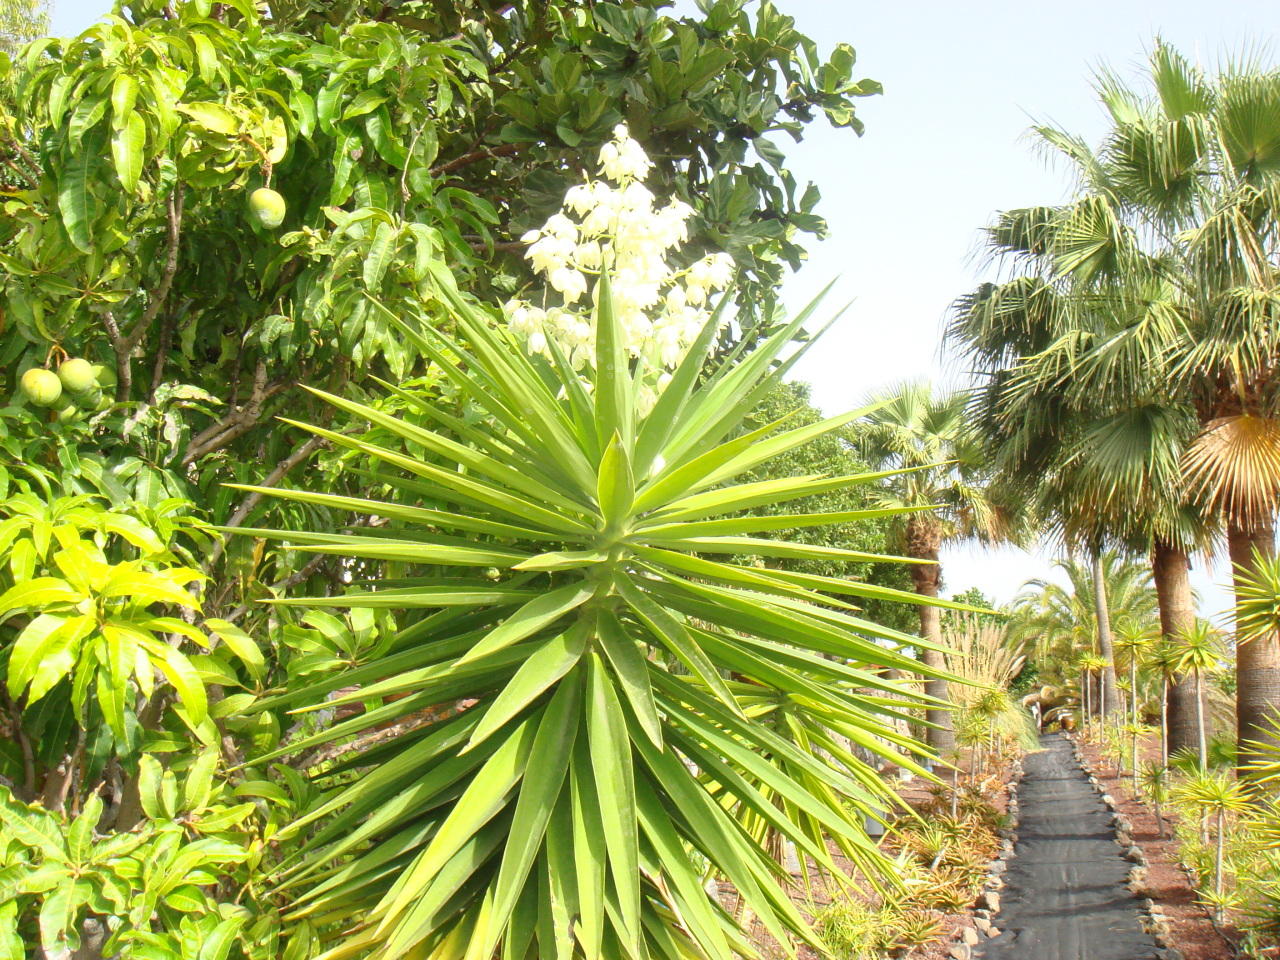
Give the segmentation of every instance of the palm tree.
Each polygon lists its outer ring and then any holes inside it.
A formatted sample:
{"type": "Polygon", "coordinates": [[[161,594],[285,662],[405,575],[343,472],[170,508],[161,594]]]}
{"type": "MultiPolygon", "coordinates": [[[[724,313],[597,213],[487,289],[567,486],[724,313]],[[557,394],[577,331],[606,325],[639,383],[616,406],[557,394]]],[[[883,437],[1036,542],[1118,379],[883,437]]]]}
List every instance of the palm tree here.
{"type": "MultiPolygon", "coordinates": [[[[1173,637],[1195,617],[1195,603],[1189,580],[1190,552],[1206,545],[1213,527],[1182,499],[1180,453],[1194,433],[1194,417],[1163,396],[1163,381],[1142,377],[1145,365],[1130,357],[1084,382],[1078,375],[1078,353],[1089,346],[1108,343],[1128,323],[1157,323],[1167,306],[1151,288],[1126,298],[1121,290],[1102,291],[1068,276],[1049,283],[1038,276],[1016,278],[1001,286],[988,285],[958,302],[950,336],[965,348],[987,385],[975,393],[974,410],[999,471],[1023,487],[1035,511],[1056,524],[1060,538],[1094,549],[1098,542],[1112,540],[1135,552],[1148,552],[1158,597],[1162,634],[1173,637]]],[[[1004,213],[989,235],[995,254],[1015,259],[1036,274],[1052,272],[1058,243],[1070,238],[1075,225],[1066,209],[1035,208],[1004,213]]],[[[1194,708],[1189,684],[1175,684],[1171,691],[1175,746],[1191,746],[1194,736],[1194,708]]],[[[1094,590],[1103,650],[1109,646],[1105,592],[1094,590]]]]}
{"type": "MultiPolygon", "coordinates": [[[[1187,550],[1212,532],[1211,518],[1224,526],[1232,559],[1239,573],[1253,570],[1255,556],[1270,556],[1274,549],[1274,520],[1280,502],[1280,72],[1241,65],[1209,79],[1162,42],[1151,53],[1150,94],[1132,91],[1105,73],[1097,82],[1113,126],[1098,151],[1060,129],[1040,127],[1039,139],[1074,166],[1080,189],[1072,203],[1020,212],[1008,234],[1015,253],[1037,268],[1018,287],[984,289],[967,303],[994,320],[969,338],[985,354],[1011,361],[996,349],[1003,342],[1013,361],[1038,355],[1032,382],[1057,391],[1064,409],[1081,398],[1106,397],[1120,414],[1152,402],[1165,413],[1164,461],[1176,466],[1171,502],[1200,518],[1200,532],[1191,542],[1167,535],[1177,527],[1157,512],[1147,526],[1167,608],[1161,618],[1168,637],[1185,630],[1190,616],[1189,590],[1184,582],[1187,550]]],[[[1280,706],[1280,635],[1274,631],[1238,648],[1238,738],[1241,744],[1267,736],[1266,714],[1280,706]]],[[[1182,699],[1174,695],[1175,733],[1182,699]]]]}
{"type": "MultiPolygon", "coordinates": [[[[887,504],[915,510],[897,523],[897,532],[906,555],[921,562],[910,567],[915,592],[923,597],[938,598],[943,578],[938,555],[943,544],[969,538],[992,540],[1001,534],[1000,514],[986,493],[982,472],[983,459],[965,427],[966,400],[961,394],[936,395],[928,382],[908,384],[885,399],[859,424],[862,453],[870,463],[886,470],[906,470],[891,478],[886,497],[887,504]]],[[[923,663],[934,671],[944,669],[940,613],[936,606],[922,605],[918,607],[923,663]]],[[[927,710],[929,744],[942,756],[955,752],[955,740],[951,712],[943,707],[927,710]]],[[[926,680],[926,693],[939,701],[950,701],[946,679],[926,680]]]]}
{"type": "MultiPolygon", "coordinates": [[[[1145,289],[1128,301],[1075,274],[1055,276],[1059,244],[1072,234],[1073,223],[1060,208],[1034,208],[1003,213],[987,235],[993,258],[1014,264],[1026,273],[1000,285],[985,284],[975,293],[957,301],[949,336],[967,352],[983,385],[973,393],[973,413],[1000,480],[1020,490],[1020,498],[1060,542],[1095,557],[1094,614],[1102,653],[1114,662],[1107,596],[1098,559],[1107,543],[1136,552],[1152,550],[1161,574],[1183,571],[1182,588],[1189,593],[1185,544],[1190,540],[1177,489],[1179,443],[1191,434],[1185,416],[1163,403],[1161,383],[1115,384],[1100,376],[1085,386],[1077,382],[1075,356],[1081,349],[1106,340],[1136,313],[1161,313],[1160,290],[1145,289]]],[[[1119,708],[1114,669],[1104,672],[1104,696],[1110,712],[1119,708]]],[[[1119,369],[1131,374],[1141,364],[1125,363],[1119,369]]]]}
{"type": "MultiPolygon", "coordinates": [[[[1052,664],[1070,662],[1079,651],[1097,652],[1103,662],[1098,672],[1101,679],[1114,669],[1114,652],[1103,648],[1097,617],[1097,593],[1109,594],[1108,610],[1120,621],[1144,622],[1154,615],[1155,598],[1151,589],[1149,572],[1142,566],[1111,552],[1104,552],[1097,563],[1086,565],[1075,559],[1055,561],[1054,568],[1066,576],[1067,586],[1046,578],[1028,581],[1014,602],[1013,635],[1030,643],[1046,678],[1053,682],[1052,664]]],[[[1098,714],[1114,711],[1119,705],[1114,682],[1109,692],[1104,678],[1099,690],[1098,714]]]]}
{"type": "Polygon", "coordinates": [[[1190,673],[1194,680],[1197,708],[1198,759],[1201,770],[1207,769],[1207,739],[1204,704],[1204,675],[1219,667],[1223,653],[1219,636],[1207,621],[1198,618],[1192,626],[1175,639],[1177,673],[1190,673]]]}

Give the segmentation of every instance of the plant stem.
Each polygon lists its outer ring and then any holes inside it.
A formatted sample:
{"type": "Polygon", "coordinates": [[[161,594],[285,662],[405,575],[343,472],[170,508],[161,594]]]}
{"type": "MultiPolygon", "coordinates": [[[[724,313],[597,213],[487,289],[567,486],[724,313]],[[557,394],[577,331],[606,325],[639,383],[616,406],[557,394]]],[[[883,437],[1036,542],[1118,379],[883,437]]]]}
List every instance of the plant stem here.
{"type": "Polygon", "coordinates": [[[1160,761],[1162,766],[1167,766],[1169,753],[1168,744],[1168,674],[1162,671],[1160,706],[1160,761]]]}
{"type": "Polygon", "coordinates": [[[1198,665],[1194,670],[1197,710],[1199,764],[1202,771],[1207,771],[1207,748],[1204,709],[1204,698],[1202,674],[1198,665]]]}
{"type": "Polygon", "coordinates": [[[1223,913],[1221,900],[1223,885],[1224,835],[1224,811],[1220,808],[1217,812],[1215,866],[1215,920],[1220,924],[1223,919],[1223,913]]]}
{"type": "Polygon", "coordinates": [[[1132,707],[1131,714],[1133,728],[1131,738],[1131,756],[1132,790],[1134,796],[1138,796],[1138,741],[1139,715],[1137,689],[1137,653],[1136,648],[1130,648],[1130,698],[1132,707]]]}

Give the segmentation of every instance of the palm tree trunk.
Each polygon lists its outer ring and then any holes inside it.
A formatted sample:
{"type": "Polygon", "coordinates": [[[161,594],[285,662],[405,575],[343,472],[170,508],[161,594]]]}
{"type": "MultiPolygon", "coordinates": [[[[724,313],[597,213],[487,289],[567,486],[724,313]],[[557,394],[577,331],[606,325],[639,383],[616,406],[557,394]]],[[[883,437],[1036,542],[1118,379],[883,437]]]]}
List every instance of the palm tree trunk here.
{"type": "Polygon", "coordinates": [[[1202,685],[1202,676],[1200,668],[1196,667],[1193,672],[1196,692],[1197,712],[1198,750],[1199,762],[1201,771],[1207,771],[1207,750],[1206,729],[1204,711],[1204,701],[1202,685]]]}
{"type": "Polygon", "coordinates": [[[1092,569],[1095,606],[1100,654],[1108,663],[1102,674],[1099,707],[1099,714],[1105,724],[1105,717],[1118,710],[1120,705],[1117,693],[1118,684],[1116,679],[1114,648],[1112,640],[1110,617],[1102,565],[1101,550],[1094,551],[1092,569]]]}
{"type": "MultiPolygon", "coordinates": [[[[915,592],[923,597],[938,598],[940,590],[941,573],[937,548],[926,546],[910,554],[913,558],[932,562],[911,565],[911,571],[915,592]]],[[[928,728],[927,741],[941,758],[954,754],[955,744],[952,712],[946,709],[927,709],[926,719],[937,726],[928,728]]],[[[940,645],[942,641],[940,611],[936,606],[922,605],[918,607],[921,637],[930,643],[940,645]]],[[[947,680],[930,678],[925,681],[925,691],[929,696],[949,702],[950,698],[947,680]]],[[[921,657],[926,666],[938,670],[946,669],[944,657],[940,651],[922,648],[921,657]]]]}
{"type": "MultiPolygon", "coordinates": [[[[1190,563],[1186,553],[1173,545],[1157,540],[1155,544],[1152,567],[1157,596],[1163,638],[1168,643],[1194,625],[1196,612],[1189,576],[1190,563]]],[[[1190,677],[1175,678],[1168,688],[1164,759],[1179,749],[1189,749],[1195,747],[1197,704],[1196,689],[1190,677]]]]}
{"type": "MultiPolygon", "coordinates": [[[[1280,749],[1280,736],[1266,725],[1267,718],[1280,714],[1280,634],[1269,633],[1236,645],[1237,687],[1237,740],[1241,768],[1254,756],[1246,746],[1246,741],[1261,741],[1280,749]]],[[[1255,552],[1268,559],[1275,551],[1273,522],[1269,519],[1250,526],[1242,526],[1232,522],[1228,529],[1229,554],[1235,570],[1253,571],[1255,552]]],[[[1236,600],[1240,599],[1238,578],[1236,600]]],[[[1242,775],[1249,775],[1242,769],[1242,775]]]]}

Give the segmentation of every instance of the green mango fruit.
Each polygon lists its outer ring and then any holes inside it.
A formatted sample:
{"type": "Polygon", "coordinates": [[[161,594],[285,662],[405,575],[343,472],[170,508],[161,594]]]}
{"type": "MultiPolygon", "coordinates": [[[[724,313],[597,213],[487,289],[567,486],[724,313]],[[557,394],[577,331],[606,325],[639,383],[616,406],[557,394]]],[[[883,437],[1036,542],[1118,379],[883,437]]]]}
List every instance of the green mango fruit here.
{"type": "Polygon", "coordinates": [[[72,394],[82,394],[97,385],[92,363],[84,359],[76,357],[68,359],[59,366],[57,373],[63,387],[72,394]]]}
{"type": "Polygon", "coordinates": [[[118,377],[114,366],[97,363],[91,365],[96,379],[99,386],[105,390],[109,390],[115,387],[118,382],[118,377]]]}
{"type": "Polygon", "coordinates": [[[97,409],[104,395],[103,391],[99,388],[95,382],[91,388],[81,393],[75,395],[75,402],[83,409],[90,410],[97,409]]]}
{"type": "Polygon", "coordinates": [[[262,227],[273,230],[279,227],[283,221],[286,211],[286,205],[283,197],[277,192],[269,188],[258,188],[252,192],[249,200],[251,212],[262,227]]]}
{"type": "Polygon", "coordinates": [[[62,384],[58,376],[53,372],[37,367],[26,371],[22,376],[20,382],[20,390],[32,404],[44,407],[49,407],[57,403],[62,394],[62,384]]]}

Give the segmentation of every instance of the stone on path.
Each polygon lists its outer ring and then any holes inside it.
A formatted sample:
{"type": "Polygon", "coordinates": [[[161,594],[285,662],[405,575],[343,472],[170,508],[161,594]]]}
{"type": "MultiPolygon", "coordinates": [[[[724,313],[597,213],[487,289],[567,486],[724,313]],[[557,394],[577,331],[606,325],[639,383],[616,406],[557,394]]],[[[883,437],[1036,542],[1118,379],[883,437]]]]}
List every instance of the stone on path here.
{"type": "Polygon", "coordinates": [[[1111,827],[1112,816],[1072,756],[1069,742],[1055,734],[1041,738],[1041,750],[1028,756],[1019,793],[1021,818],[1014,859],[1010,859],[1002,898],[997,899],[999,935],[986,942],[978,952],[987,960],[1143,960],[1156,956],[1157,944],[1143,929],[1141,903],[1125,885],[1132,865],[1123,856],[1111,827]]]}

